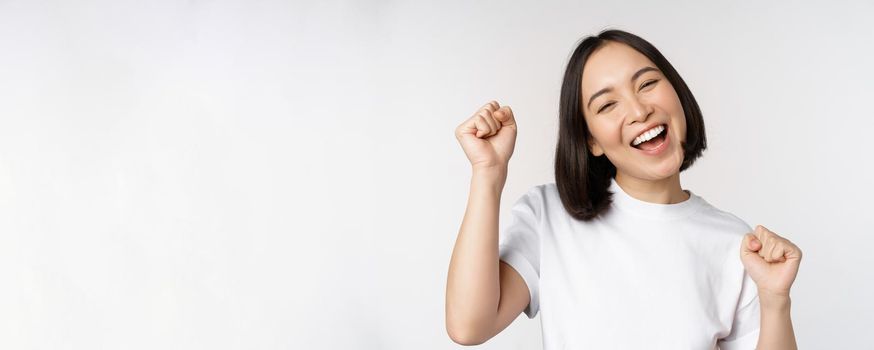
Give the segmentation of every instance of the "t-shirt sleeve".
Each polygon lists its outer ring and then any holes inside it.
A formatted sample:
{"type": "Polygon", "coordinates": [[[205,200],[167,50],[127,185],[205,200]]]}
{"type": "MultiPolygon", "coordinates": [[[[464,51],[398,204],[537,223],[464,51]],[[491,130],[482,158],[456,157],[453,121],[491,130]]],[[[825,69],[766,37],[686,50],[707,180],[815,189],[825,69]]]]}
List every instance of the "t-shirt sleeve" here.
{"type": "Polygon", "coordinates": [[[529,289],[530,301],[524,312],[530,319],[535,317],[539,310],[540,241],[538,232],[540,225],[541,200],[542,196],[538,188],[532,188],[515,202],[510,212],[510,224],[499,232],[499,260],[504,261],[520,274],[529,289]]]}
{"type": "Polygon", "coordinates": [[[758,342],[760,327],[760,309],[757,286],[746,271],[744,271],[741,293],[734,317],[730,334],[718,341],[719,348],[722,350],[754,350],[758,342]]]}

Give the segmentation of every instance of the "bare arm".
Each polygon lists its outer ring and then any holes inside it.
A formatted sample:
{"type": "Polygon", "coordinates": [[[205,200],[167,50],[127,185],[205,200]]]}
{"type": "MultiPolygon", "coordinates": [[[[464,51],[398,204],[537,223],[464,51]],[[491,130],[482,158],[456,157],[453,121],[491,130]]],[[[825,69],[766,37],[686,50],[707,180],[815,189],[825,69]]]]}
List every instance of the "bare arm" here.
{"type": "Polygon", "coordinates": [[[509,106],[501,106],[495,101],[490,101],[455,129],[455,135],[471,163],[473,171],[467,207],[450,261],[446,291],[446,329],[451,339],[459,344],[472,345],[483,343],[501,331],[517,317],[529,302],[528,288],[519,274],[505,263],[499,262],[498,233],[498,221],[501,195],[507,175],[508,164],[514,148],[516,135],[515,119],[509,106]]]}
{"type": "Polygon", "coordinates": [[[475,345],[483,343],[504,329],[524,310],[530,299],[528,288],[519,274],[507,264],[499,261],[498,250],[498,223],[501,193],[506,172],[502,170],[488,171],[475,170],[473,175],[467,209],[454,248],[449,268],[446,296],[446,327],[451,339],[457,343],[464,345],[475,345]]]}
{"type": "Polygon", "coordinates": [[[791,300],[788,295],[783,296],[779,295],[775,296],[764,294],[766,292],[760,291],[761,320],[759,337],[756,349],[761,350],[797,350],[797,345],[790,315],[791,300]]]}
{"type": "Polygon", "coordinates": [[[745,235],[741,247],[741,258],[745,268],[757,286],[760,305],[760,329],[757,350],[796,350],[797,346],[790,315],[790,288],[797,275],[802,257],[802,250],[793,243],[761,225],[757,225],[754,231],[745,235]]]}

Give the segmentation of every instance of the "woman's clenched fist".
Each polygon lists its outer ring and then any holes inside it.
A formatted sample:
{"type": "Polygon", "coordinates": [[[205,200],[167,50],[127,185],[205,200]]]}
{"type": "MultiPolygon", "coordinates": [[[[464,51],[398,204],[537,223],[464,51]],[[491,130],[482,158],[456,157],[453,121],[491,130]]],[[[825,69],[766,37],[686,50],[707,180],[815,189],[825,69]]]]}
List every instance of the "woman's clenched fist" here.
{"type": "Polygon", "coordinates": [[[740,256],[743,264],[747,272],[757,285],[760,294],[765,293],[781,296],[789,296],[789,290],[795,279],[799,268],[802,252],[795,244],[758,224],[754,232],[745,234],[742,242],[740,256]]]}
{"type": "Polygon", "coordinates": [[[457,127],[455,131],[455,135],[471,164],[475,168],[506,168],[514,149],[517,130],[514,116],[509,106],[501,106],[495,101],[491,101],[475,112],[472,116],[457,127]]]}

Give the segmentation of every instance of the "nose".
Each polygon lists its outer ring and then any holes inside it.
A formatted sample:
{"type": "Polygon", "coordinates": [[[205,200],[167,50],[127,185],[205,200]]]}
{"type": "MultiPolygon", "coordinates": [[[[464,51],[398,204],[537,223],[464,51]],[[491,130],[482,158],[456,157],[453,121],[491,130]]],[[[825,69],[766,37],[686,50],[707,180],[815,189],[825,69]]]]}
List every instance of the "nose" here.
{"type": "Polygon", "coordinates": [[[629,105],[630,107],[628,115],[628,124],[638,121],[645,121],[649,115],[653,113],[653,108],[650,104],[640,100],[639,98],[631,98],[629,105]]]}

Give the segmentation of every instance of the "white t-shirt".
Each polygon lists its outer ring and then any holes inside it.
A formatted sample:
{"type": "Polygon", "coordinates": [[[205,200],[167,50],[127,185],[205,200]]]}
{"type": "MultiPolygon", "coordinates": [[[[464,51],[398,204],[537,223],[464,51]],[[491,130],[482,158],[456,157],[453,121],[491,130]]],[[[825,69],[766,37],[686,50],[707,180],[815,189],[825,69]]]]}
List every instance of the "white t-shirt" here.
{"type": "Polygon", "coordinates": [[[530,319],[540,313],[544,349],[721,349],[725,350],[754,349],[758,341],[760,309],[756,285],[745,271],[739,256],[743,235],[753,230],[746,222],[727,212],[719,210],[688,189],[690,199],[676,204],[656,204],[635,199],[622,190],[614,179],[610,186],[613,202],[607,211],[588,223],[571,218],[562,205],[554,182],[535,186],[513,204],[510,225],[499,231],[499,256],[521,275],[529,289],[531,301],[524,311],[530,319]]]}

